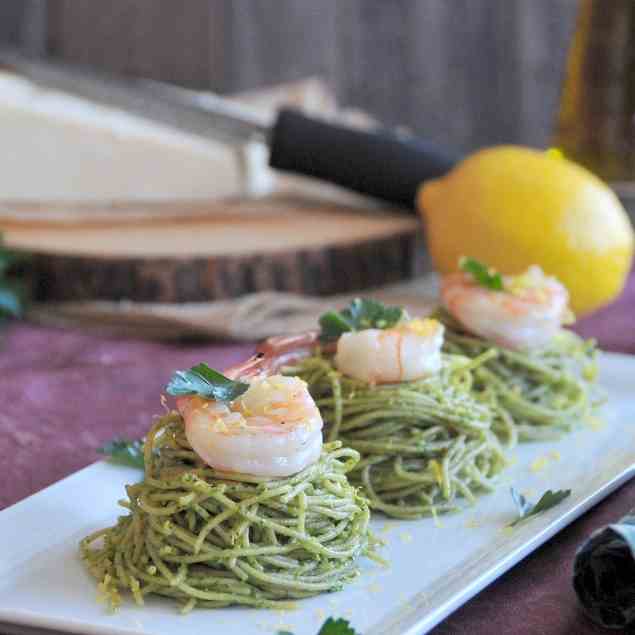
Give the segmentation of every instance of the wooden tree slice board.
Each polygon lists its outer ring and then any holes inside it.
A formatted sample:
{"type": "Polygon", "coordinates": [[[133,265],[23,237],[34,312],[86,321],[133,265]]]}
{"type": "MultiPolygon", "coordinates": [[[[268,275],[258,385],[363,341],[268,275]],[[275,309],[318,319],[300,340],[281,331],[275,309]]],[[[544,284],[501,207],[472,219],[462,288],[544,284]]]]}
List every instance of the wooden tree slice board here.
{"type": "Polygon", "coordinates": [[[421,270],[424,257],[417,218],[383,210],[367,210],[287,196],[275,196],[262,199],[199,203],[124,204],[85,207],[6,204],[0,207],[0,229],[8,246],[33,253],[34,297],[40,301],[127,300],[142,302],[198,302],[230,298],[257,291],[275,290],[317,295],[351,292],[410,278],[421,270]]]}

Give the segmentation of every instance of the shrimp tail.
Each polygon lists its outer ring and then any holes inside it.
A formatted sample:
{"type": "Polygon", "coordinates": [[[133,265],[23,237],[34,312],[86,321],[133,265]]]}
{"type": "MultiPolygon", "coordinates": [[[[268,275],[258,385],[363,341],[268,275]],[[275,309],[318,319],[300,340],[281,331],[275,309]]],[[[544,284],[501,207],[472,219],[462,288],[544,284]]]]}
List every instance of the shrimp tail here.
{"type": "MultiPolygon", "coordinates": [[[[309,331],[304,333],[286,336],[277,336],[269,338],[258,345],[256,354],[246,361],[242,363],[225,370],[225,375],[231,379],[242,378],[246,379],[275,374],[280,368],[312,355],[319,341],[319,331],[309,331]]],[[[325,345],[324,350],[335,347],[333,345],[325,345]]]]}

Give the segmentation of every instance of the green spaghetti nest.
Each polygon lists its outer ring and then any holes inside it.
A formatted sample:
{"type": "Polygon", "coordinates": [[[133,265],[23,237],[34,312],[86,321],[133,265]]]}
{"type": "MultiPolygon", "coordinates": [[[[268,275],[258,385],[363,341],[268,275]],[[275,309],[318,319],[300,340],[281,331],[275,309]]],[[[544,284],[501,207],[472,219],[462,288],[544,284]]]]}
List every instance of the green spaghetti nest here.
{"type": "Polygon", "coordinates": [[[550,346],[544,349],[525,352],[519,352],[504,348],[465,332],[459,323],[443,309],[439,309],[434,316],[446,326],[445,338],[443,350],[447,353],[458,354],[478,360],[486,350],[496,353],[483,364],[474,369],[474,389],[480,399],[500,411],[506,412],[513,420],[520,440],[546,440],[560,437],[582,421],[593,415],[595,409],[601,402],[594,390],[593,382],[597,374],[596,345],[593,340],[584,340],[572,332],[564,329],[556,336],[550,346]]]}
{"type": "Polygon", "coordinates": [[[278,479],[217,472],[202,463],[185,438],[182,418],[174,412],[159,419],[148,434],[145,445],[145,477],[141,483],[127,486],[128,499],[119,503],[130,512],[119,518],[115,526],[100,530],[81,540],[80,553],[89,571],[100,581],[99,590],[113,609],[121,604],[121,591],[129,591],[139,605],[150,593],[179,600],[184,612],[196,607],[220,607],[236,604],[258,607],[290,608],[294,599],[337,590],[357,576],[356,560],[363,554],[379,560],[372,550],[377,542],[368,529],[370,512],[367,501],[348,483],[346,474],[358,463],[360,454],[338,442],[325,444],[319,461],[294,476],[278,479]]]}
{"type": "Polygon", "coordinates": [[[349,474],[351,483],[362,486],[372,508],[395,518],[411,519],[455,510],[461,507],[460,499],[472,503],[479,493],[493,491],[496,477],[505,466],[504,447],[515,444],[515,431],[512,420],[503,412],[499,415],[487,405],[478,402],[472,395],[473,369],[484,363],[493,354],[487,353],[475,360],[445,355],[442,372],[425,380],[375,386],[343,375],[335,369],[331,356],[319,353],[283,370],[285,374],[301,376],[306,382],[324,418],[327,441],[339,440],[347,447],[358,451],[362,457],[349,474]]]}

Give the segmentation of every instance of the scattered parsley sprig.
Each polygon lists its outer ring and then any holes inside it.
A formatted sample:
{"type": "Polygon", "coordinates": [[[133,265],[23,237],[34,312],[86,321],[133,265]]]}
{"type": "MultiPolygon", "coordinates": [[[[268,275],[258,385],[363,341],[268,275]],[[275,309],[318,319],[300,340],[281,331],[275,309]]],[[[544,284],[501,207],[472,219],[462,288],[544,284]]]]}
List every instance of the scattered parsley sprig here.
{"type": "Polygon", "coordinates": [[[475,259],[467,257],[462,257],[459,262],[459,268],[463,271],[470,274],[477,283],[482,286],[491,290],[498,291],[503,291],[504,287],[502,277],[500,273],[475,259]]]}
{"type": "Polygon", "coordinates": [[[249,388],[249,384],[229,379],[219,372],[211,368],[206,363],[201,363],[187,370],[180,370],[175,372],[166,388],[166,392],[172,396],[195,395],[218,401],[234,401],[249,388]]]}
{"type": "Polygon", "coordinates": [[[329,311],[318,318],[321,329],[320,337],[324,342],[339,338],[343,333],[373,328],[383,329],[390,328],[399,322],[405,316],[405,311],[402,307],[392,306],[386,306],[381,302],[369,299],[355,298],[348,307],[341,311],[329,311]]]}
{"type": "MultiPolygon", "coordinates": [[[[336,619],[329,617],[324,623],[316,635],[360,635],[350,625],[349,621],[342,618],[336,619]]],[[[278,631],[277,635],[293,635],[293,633],[286,631],[278,631]]]]}
{"type": "Polygon", "coordinates": [[[100,453],[106,455],[111,462],[137,468],[144,469],[144,449],[143,442],[139,440],[129,440],[122,438],[115,438],[97,450],[100,453]]]}
{"type": "Polygon", "coordinates": [[[547,490],[535,504],[527,500],[525,496],[512,487],[510,491],[513,500],[517,508],[518,514],[518,518],[511,523],[508,527],[513,527],[529,518],[548,510],[559,504],[571,494],[571,490],[547,490]]]}
{"type": "Polygon", "coordinates": [[[27,256],[6,248],[3,243],[2,237],[0,234],[0,324],[11,318],[18,318],[22,316],[27,295],[25,287],[23,283],[12,275],[12,269],[27,259],[27,256]]]}

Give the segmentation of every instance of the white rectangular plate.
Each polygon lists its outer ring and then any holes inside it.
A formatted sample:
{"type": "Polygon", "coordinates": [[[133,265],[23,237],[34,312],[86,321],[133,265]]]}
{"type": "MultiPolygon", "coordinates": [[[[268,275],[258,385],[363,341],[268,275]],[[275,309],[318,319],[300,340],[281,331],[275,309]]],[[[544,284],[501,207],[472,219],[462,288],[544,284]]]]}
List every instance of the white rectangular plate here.
{"type": "MultiPolygon", "coordinates": [[[[392,565],[387,570],[366,561],[362,564],[363,575],[345,591],[300,601],[296,610],[286,612],[238,608],[196,611],[182,617],[171,602],[151,599],[144,608],[127,602],[117,614],[110,614],[96,602],[96,583],[84,570],[76,552],[79,539],[94,530],[113,523],[121,511],[116,501],[124,495],[123,485],[139,478],[139,472],[99,462],[0,513],[0,622],[92,635],[221,633],[225,635],[265,634],[287,629],[298,635],[314,635],[327,616],[346,617],[364,635],[421,635],[635,473],[635,357],[605,353],[601,359],[601,383],[609,394],[609,404],[603,411],[604,426],[584,426],[559,442],[524,444],[513,452],[514,464],[502,477],[500,488],[463,513],[444,517],[437,524],[431,519],[398,522],[378,517],[373,522],[375,531],[388,542],[383,553],[392,565]],[[511,484],[534,499],[548,488],[572,488],[573,494],[557,507],[511,530],[504,529],[516,514],[508,491],[511,484]]],[[[16,632],[33,632],[16,626],[16,632]]]]}

